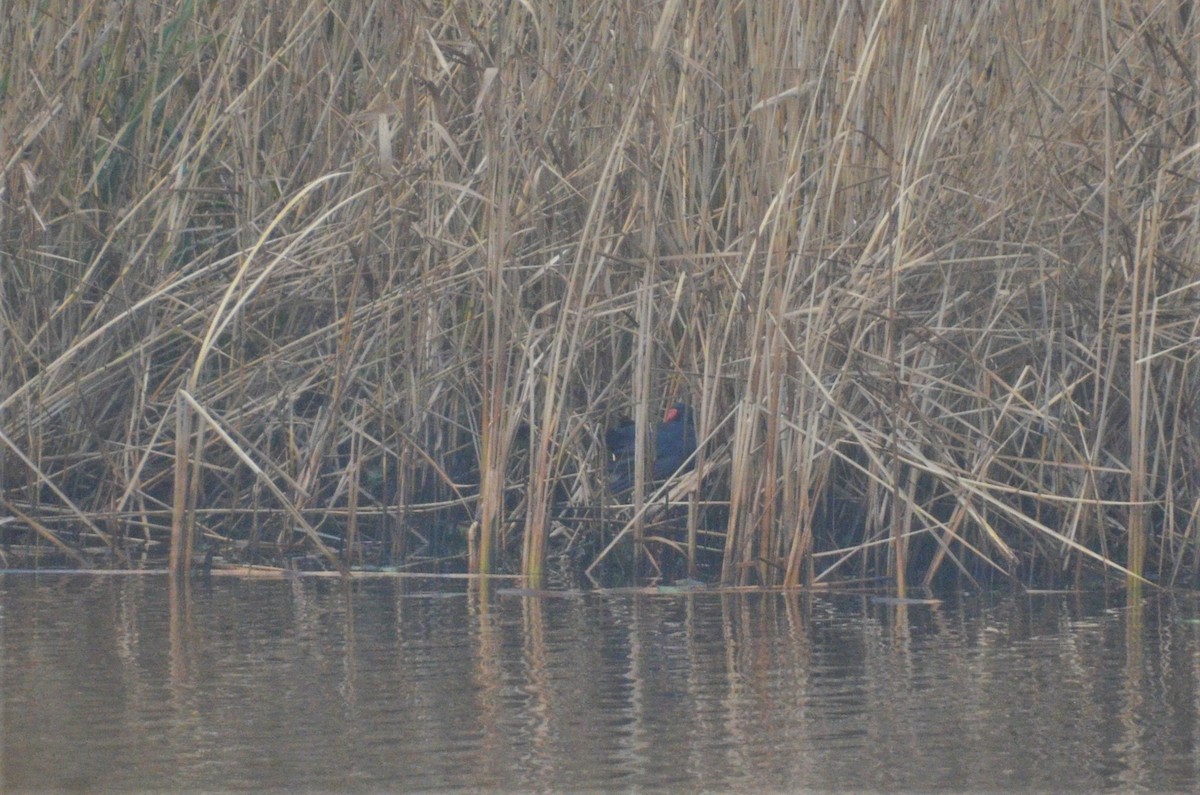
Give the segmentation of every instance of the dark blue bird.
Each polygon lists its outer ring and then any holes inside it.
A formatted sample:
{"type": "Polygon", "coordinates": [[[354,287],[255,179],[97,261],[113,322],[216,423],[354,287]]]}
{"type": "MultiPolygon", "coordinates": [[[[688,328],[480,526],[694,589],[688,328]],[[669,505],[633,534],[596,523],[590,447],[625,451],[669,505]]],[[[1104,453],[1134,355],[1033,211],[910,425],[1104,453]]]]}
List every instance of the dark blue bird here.
{"type": "MultiPolygon", "coordinates": [[[[657,428],[654,438],[654,458],[650,478],[653,482],[664,480],[676,472],[696,449],[697,441],[692,408],[683,403],[677,403],[668,410],[661,425],[657,428]]],[[[636,426],[632,421],[607,430],[606,441],[611,458],[609,469],[611,489],[614,496],[621,496],[632,490],[634,475],[636,426]]],[[[688,462],[686,468],[690,469],[693,462],[688,462]]]]}

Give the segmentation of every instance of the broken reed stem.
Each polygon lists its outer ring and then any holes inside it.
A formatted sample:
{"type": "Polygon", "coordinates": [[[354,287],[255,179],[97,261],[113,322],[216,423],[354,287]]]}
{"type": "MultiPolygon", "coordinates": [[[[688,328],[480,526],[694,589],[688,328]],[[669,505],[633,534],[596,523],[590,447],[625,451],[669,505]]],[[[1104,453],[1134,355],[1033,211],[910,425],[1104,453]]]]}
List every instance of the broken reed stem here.
{"type": "Polygon", "coordinates": [[[182,390],[178,393],[175,403],[175,437],[173,494],[168,568],[173,575],[184,576],[191,562],[187,554],[188,543],[186,539],[194,532],[194,518],[188,510],[188,495],[192,492],[189,484],[192,459],[190,448],[193,424],[191,402],[186,400],[182,390]]]}

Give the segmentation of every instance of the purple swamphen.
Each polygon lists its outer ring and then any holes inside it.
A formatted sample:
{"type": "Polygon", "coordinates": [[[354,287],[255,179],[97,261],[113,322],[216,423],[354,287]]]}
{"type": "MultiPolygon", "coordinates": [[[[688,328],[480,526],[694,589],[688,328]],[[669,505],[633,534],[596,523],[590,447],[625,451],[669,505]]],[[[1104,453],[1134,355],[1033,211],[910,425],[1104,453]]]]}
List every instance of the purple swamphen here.
{"type": "MultiPolygon", "coordinates": [[[[657,428],[654,437],[654,457],[650,481],[662,481],[678,471],[696,449],[697,441],[692,408],[684,403],[677,403],[668,410],[661,425],[657,428]]],[[[606,441],[611,458],[609,469],[611,491],[616,496],[621,496],[631,491],[634,479],[636,430],[634,422],[627,422],[606,431],[606,441]]],[[[687,462],[687,469],[691,468],[693,462],[687,462]]]]}

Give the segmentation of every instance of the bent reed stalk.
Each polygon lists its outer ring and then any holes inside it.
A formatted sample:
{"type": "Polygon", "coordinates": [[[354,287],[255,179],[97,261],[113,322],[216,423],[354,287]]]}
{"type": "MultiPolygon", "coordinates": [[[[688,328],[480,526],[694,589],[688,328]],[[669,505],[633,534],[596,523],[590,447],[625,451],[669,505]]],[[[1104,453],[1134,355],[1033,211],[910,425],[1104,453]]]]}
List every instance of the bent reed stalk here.
{"type": "Polygon", "coordinates": [[[1085,14],[1073,3],[574,2],[255,5],[249,2],[76,4],[14,2],[0,42],[0,561],[12,566],[43,550],[85,565],[167,555],[181,571],[204,553],[254,560],[312,556],[311,565],[344,570],[364,562],[443,565],[544,576],[560,558],[593,571],[621,539],[635,550],[620,565],[636,575],[688,574],[736,585],[792,585],[887,575],[897,589],[946,576],[1040,579],[1107,571],[1132,581],[1194,582],[1199,572],[1200,428],[1194,411],[1200,331],[1200,149],[1197,130],[1200,32],[1193,3],[1132,2],[1085,14]],[[604,427],[634,416],[640,457],[663,409],[679,399],[693,405],[702,446],[683,489],[647,483],[646,458],[638,460],[632,510],[613,507],[605,486],[604,427]]]}

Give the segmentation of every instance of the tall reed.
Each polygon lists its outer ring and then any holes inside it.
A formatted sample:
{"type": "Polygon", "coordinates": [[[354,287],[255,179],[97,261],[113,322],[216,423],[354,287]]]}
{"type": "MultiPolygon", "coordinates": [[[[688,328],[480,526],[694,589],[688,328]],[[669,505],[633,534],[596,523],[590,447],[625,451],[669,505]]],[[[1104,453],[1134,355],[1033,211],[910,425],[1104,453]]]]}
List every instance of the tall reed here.
{"type": "Polygon", "coordinates": [[[259,5],[246,2],[85,4],[17,1],[0,36],[0,435],[5,544],[52,547],[85,561],[174,551],[182,568],[203,548],[267,554],[305,549],[341,568],[382,547],[392,561],[442,554],[421,517],[431,504],[463,512],[470,567],[542,575],[563,527],[605,501],[602,429],[623,414],[637,418],[641,451],[661,410],[680,398],[695,406],[702,448],[679,534],[646,530],[654,508],[641,462],[629,535],[640,563],[675,554],[731,584],[796,584],[889,572],[895,586],[929,583],[943,571],[1011,576],[1090,568],[1173,583],[1196,576],[1199,435],[1194,410],[1198,324],[1197,69],[1200,41],[1192,2],[1104,4],[1093,14],[1072,3],[576,2],[259,5]]]}

